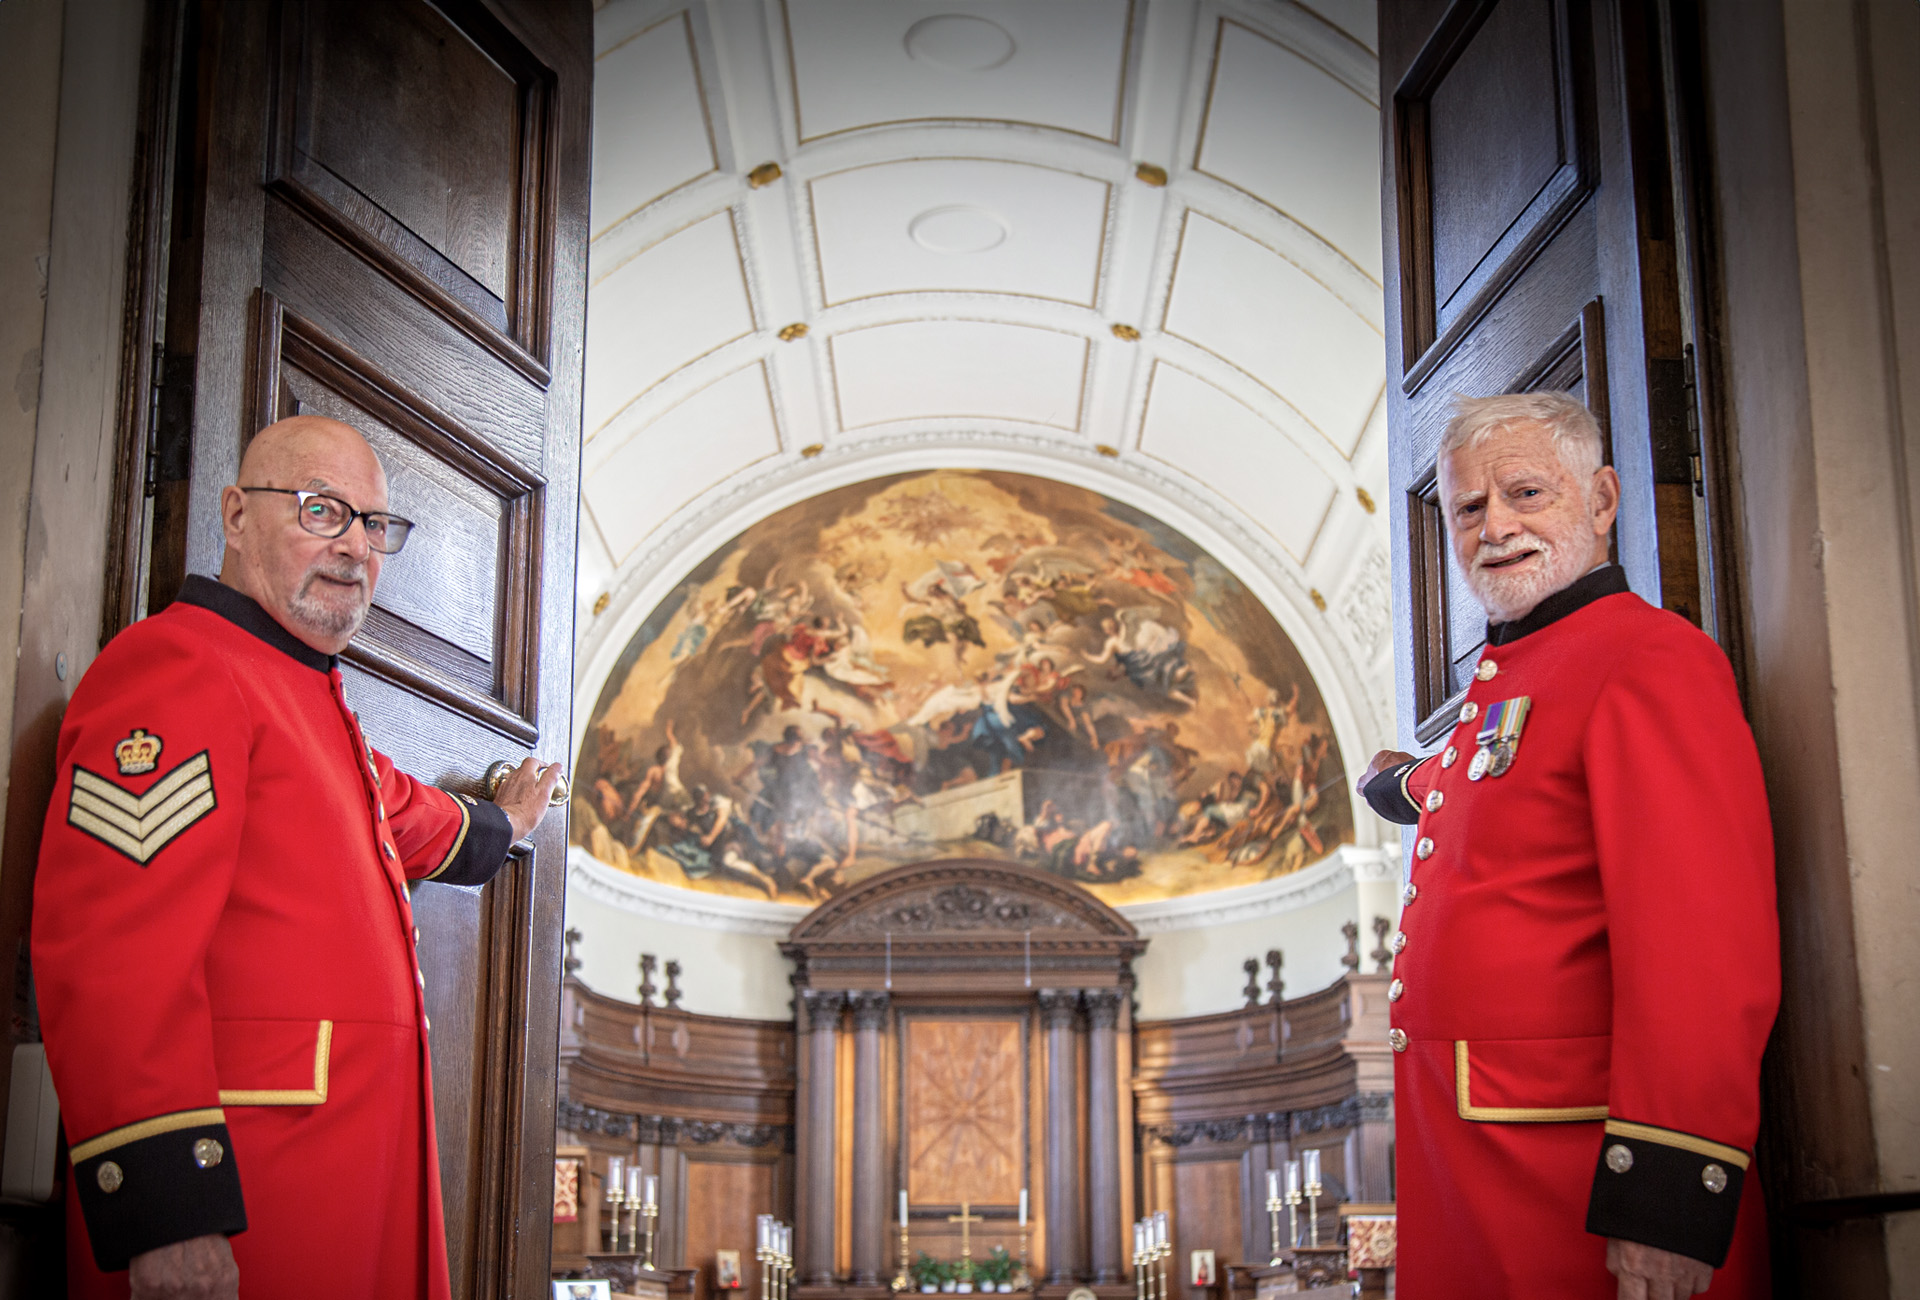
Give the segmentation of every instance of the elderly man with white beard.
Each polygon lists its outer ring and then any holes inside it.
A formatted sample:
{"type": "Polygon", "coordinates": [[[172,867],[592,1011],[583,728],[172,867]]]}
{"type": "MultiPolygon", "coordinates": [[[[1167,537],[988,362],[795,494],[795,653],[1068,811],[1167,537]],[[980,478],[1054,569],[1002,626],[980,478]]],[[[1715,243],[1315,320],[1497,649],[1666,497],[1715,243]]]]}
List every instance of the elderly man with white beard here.
{"type": "Polygon", "coordinates": [[[1440,500],[1456,563],[1489,618],[1486,644],[1440,753],[1377,753],[1358,785],[1381,816],[1418,827],[1388,993],[1395,1058],[1399,1292],[1405,1300],[1674,1300],[1704,1292],[1730,1299],[1768,1295],[1763,1201],[1749,1165],[1759,1122],[1759,1062],[1779,998],[1778,932],[1769,817],[1757,756],[1724,654],[1693,625],[1634,596],[1607,546],[1621,491],[1592,415],[1570,394],[1530,393],[1461,400],[1438,450],[1440,500]]]}

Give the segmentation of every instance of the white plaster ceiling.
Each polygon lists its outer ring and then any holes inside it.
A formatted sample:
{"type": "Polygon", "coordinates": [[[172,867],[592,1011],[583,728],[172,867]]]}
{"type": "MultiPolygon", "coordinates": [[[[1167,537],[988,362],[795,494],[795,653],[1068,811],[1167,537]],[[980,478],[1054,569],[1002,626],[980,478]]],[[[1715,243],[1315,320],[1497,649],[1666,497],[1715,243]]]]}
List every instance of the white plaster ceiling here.
{"type": "Polygon", "coordinates": [[[1102,487],[1168,519],[1200,520],[1328,677],[1322,689],[1350,696],[1348,746],[1392,739],[1385,581],[1385,473],[1378,134],[1371,0],[706,0],[609,0],[598,12],[580,590],[580,721],[614,657],[653,604],[718,542],[784,503],[888,467],[996,462],[1102,487]]]}

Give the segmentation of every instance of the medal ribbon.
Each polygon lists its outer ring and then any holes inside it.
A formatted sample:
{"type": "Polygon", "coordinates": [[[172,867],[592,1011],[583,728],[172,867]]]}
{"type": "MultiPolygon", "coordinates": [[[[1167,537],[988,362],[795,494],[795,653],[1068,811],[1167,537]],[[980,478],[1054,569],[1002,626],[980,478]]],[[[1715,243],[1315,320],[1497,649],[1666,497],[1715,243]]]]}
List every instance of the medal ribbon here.
{"type": "Polygon", "coordinates": [[[1506,746],[1516,747],[1530,709],[1530,697],[1522,696],[1494,703],[1488,707],[1483,726],[1476,736],[1476,744],[1481,748],[1506,746]]]}

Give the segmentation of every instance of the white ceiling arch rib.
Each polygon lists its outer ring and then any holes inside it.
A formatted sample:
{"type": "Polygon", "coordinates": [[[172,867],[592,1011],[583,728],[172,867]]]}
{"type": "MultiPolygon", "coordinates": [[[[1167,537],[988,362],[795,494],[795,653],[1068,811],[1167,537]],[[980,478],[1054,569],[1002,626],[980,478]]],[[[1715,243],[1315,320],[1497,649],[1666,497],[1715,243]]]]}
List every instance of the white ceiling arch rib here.
{"type": "Polygon", "coordinates": [[[1383,528],[1367,497],[1384,485],[1377,135],[1370,0],[1083,0],[1046,6],[1001,0],[609,0],[597,16],[596,140],[588,338],[579,682],[585,706],[619,646],[675,579],[726,536],[783,504],[876,471],[982,462],[1089,483],[1092,474],[1145,510],[1206,520],[1304,648],[1311,642],[1355,704],[1353,744],[1389,736],[1383,528]]]}

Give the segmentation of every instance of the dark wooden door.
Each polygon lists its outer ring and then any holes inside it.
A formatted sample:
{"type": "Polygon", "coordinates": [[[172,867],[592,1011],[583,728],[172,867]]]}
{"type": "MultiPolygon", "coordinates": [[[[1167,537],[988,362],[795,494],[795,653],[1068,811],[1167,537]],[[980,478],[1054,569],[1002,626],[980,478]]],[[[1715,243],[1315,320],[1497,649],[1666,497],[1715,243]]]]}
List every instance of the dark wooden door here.
{"type": "Polygon", "coordinates": [[[1408,545],[1396,549],[1397,615],[1410,669],[1399,684],[1401,711],[1419,745],[1433,744],[1449,727],[1484,638],[1484,616],[1448,561],[1433,458],[1455,395],[1556,387],[1581,395],[1600,417],[1624,489],[1614,548],[1635,590],[1726,639],[1731,601],[1718,566],[1721,468],[1692,365],[1693,309],[1688,106],[1677,67],[1687,45],[1665,0],[1395,0],[1380,9],[1390,460],[1394,521],[1408,545]]]}
{"type": "MultiPolygon", "coordinates": [[[[287,413],[314,412],[341,418],[366,432],[388,467],[393,508],[420,523],[404,554],[388,562],[366,627],[344,655],[347,689],[372,741],[418,777],[474,793],[489,762],[533,751],[564,760],[568,741],[584,294],[591,41],[590,0],[207,0],[185,11],[180,156],[174,200],[146,607],[163,606],[185,572],[217,573],[221,555],[218,497],[252,432],[287,413]]],[[[438,1131],[455,1296],[544,1296],[547,1286],[565,827],[555,816],[485,889],[422,885],[414,893],[432,1034],[438,1131]]]]}

